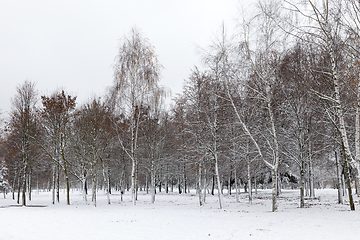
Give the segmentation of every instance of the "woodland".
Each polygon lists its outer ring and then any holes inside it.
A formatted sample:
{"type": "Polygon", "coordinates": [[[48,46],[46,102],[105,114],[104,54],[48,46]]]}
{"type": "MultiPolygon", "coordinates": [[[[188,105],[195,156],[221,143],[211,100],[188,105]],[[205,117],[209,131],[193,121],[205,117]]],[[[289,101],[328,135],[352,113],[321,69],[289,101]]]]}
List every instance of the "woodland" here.
{"type": "Polygon", "coordinates": [[[57,205],[63,193],[67,205],[71,205],[71,190],[76,189],[82,191],[82,201],[96,206],[98,189],[105,191],[107,197],[102,199],[110,205],[113,192],[119,192],[119,200],[127,199],[136,206],[139,193],[151,196],[149,202],[154,203],[158,194],[184,194],[196,191],[198,206],[204,206],[208,195],[214,195],[219,209],[224,208],[224,194],[233,195],[237,202],[241,200],[240,193],[245,194],[248,202],[252,202],[254,192],[271,189],[269,211],[277,211],[282,190],[298,190],[298,208],[304,208],[307,202],[316,199],[316,190],[326,188],[337,189],[337,203],[346,205],[351,210],[355,210],[354,196],[360,193],[360,51],[360,2],[356,0],[306,0],[299,3],[294,1],[259,0],[253,11],[247,11],[238,17],[236,27],[229,29],[223,24],[211,45],[201,49],[202,66],[194,67],[184,83],[182,92],[173,97],[171,107],[165,107],[165,99],[170,97],[170,91],[159,84],[162,66],[151,43],[139,29],[134,27],[120,42],[114,63],[113,84],[105,95],[79,104],[77,98],[60,89],[49,95],[40,95],[34,83],[28,80],[17,87],[9,116],[3,116],[0,144],[0,188],[4,193],[11,193],[11,197],[20,205],[27,206],[35,189],[49,192],[52,203],[57,205]]]}

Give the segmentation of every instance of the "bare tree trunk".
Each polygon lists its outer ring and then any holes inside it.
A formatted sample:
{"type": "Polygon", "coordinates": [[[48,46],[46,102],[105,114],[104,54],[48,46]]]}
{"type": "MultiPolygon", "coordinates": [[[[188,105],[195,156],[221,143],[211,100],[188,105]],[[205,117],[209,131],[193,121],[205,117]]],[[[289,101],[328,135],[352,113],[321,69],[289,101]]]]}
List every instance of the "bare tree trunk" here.
{"type": "Polygon", "coordinates": [[[211,195],[214,195],[215,183],[215,176],[213,173],[212,182],[211,195]]]}
{"type": "Polygon", "coordinates": [[[60,172],[59,165],[56,165],[56,195],[57,201],[59,204],[60,200],[60,172]]]}
{"type": "Polygon", "coordinates": [[[199,201],[199,205],[201,206],[203,205],[202,198],[202,185],[201,187],[202,183],[202,164],[200,160],[199,164],[198,175],[198,179],[197,190],[199,201]]]}
{"type": "Polygon", "coordinates": [[[132,159],[132,163],[131,178],[131,187],[132,201],[133,205],[136,205],[136,185],[135,168],[136,166],[135,159],[132,159]]]}
{"type": "Polygon", "coordinates": [[[178,190],[179,194],[182,194],[181,180],[180,174],[178,177],[178,190]]]}
{"type": "Polygon", "coordinates": [[[28,179],[28,186],[27,184],[28,188],[28,197],[29,201],[31,201],[32,195],[31,181],[32,175],[32,170],[30,166],[29,170],[28,179]]]}
{"type": "Polygon", "coordinates": [[[16,192],[15,188],[17,176],[17,172],[15,170],[15,174],[12,184],[12,199],[15,200],[15,190],[16,192]]]}
{"type": "Polygon", "coordinates": [[[360,188],[359,190],[360,184],[359,185],[360,177],[360,84],[358,84],[357,93],[356,115],[355,118],[356,118],[355,131],[355,158],[356,166],[355,166],[357,171],[356,172],[356,179],[355,177],[356,185],[356,193],[359,197],[360,195],[360,188]]]}
{"type": "MultiPolygon", "coordinates": [[[[309,181],[310,193],[310,197],[314,198],[315,196],[314,180],[313,167],[311,153],[310,151],[309,162],[309,181]]],[[[311,152],[311,149],[310,150],[311,152]]]]}
{"type": "Polygon", "coordinates": [[[54,162],[53,165],[53,174],[52,189],[52,204],[55,204],[55,197],[56,193],[55,195],[56,183],[56,167],[54,162]]]}
{"type": "Polygon", "coordinates": [[[109,167],[107,173],[108,182],[107,180],[108,186],[108,191],[110,195],[112,194],[111,179],[112,181],[111,176],[111,171],[109,167]]]}
{"type": "Polygon", "coordinates": [[[135,105],[134,106],[135,102],[133,100],[132,105],[132,115],[131,137],[131,159],[132,163],[131,174],[131,186],[132,202],[135,207],[137,198],[136,193],[136,156],[135,152],[136,148],[136,139],[137,141],[136,135],[137,137],[136,130],[136,117],[135,115],[137,112],[135,105]]]}
{"type": "MultiPolygon", "coordinates": [[[[92,200],[94,204],[95,208],[97,205],[97,199],[96,192],[97,188],[96,181],[96,177],[92,175],[93,188],[92,191],[92,200]]],[[[94,174],[93,172],[92,174],[94,174]]]]}
{"type": "Polygon", "coordinates": [[[277,211],[277,197],[280,192],[281,187],[278,190],[277,185],[278,169],[280,160],[279,157],[279,146],[278,146],[276,130],[275,125],[274,116],[271,104],[271,99],[273,99],[269,96],[267,96],[267,106],[270,119],[270,121],[272,129],[273,140],[274,148],[274,162],[272,168],[272,172],[273,176],[272,177],[275,182],[273,183],[273,187],[272,206],[272,210],[273,212],[277,211]]]}
{"type": "Polygon", "coordinates": [[[21,186],[20,182],[21,180],[21,176],[20,178],[21,173],[19,173],[18,178],[18,189],[17,200],[17,204],[20,204],[20,198],[21,186]]]}
{"type": "Polygon", "coordinates": [[[107,202],[110,206],[111,202],[110,197],[110,193],[109,189],[110,187],[109,185],[107,173],[108,173],[107,169],[108,168],[104,166],[104,163],[103,165],[103,174],[105,189],[107,198],[107,202]]]}
{"type": "Polygon", "coordinates": [[[24,171],[23,175],[23,179],[22,194],[22,206],[26,206],[26,190],[27,174],[27,161],[25,161],[24,171]]]}
{"type": "Polygon", "coordinates": [[[232,172],[230,171],[228,182],[228,194],[231,195],[231,178],[232,172]]]}
{"type": "Polygon", "coordinates": [[[346,194],[346,187],[345,176],[342,172],[341,178],[342,188],[343,192],[342,190],[342,193],[344,197],[346,194]]]}
{"type": "Polygon", "coordinates": [[[67,201],[67,205],[70,205],[70,186],[68,174],[66,166],[64,169],[66,184],[66,191],[67,201]]]}
{"type": "Polygon", "coordinates": [[[248,196],[249,202],[251,205],[252,201],[252,193],[251,178],[250,163],[251,162],[247,162],[247,169],[248,185],[248,196]]]}
{"type": "Polygon", "coordinates": [[[337,171],[337,181],[338,197],[338,202],[339,204],[343,204],[343,196],[341,180],[341,173],[339,163],[337,152],[336,150],[335,152],[336,169],[337,171]]]}
{"type": "Polygon", "coordinates": [[[155,189],[156,185],[155,187],[156,181],[155,183],[156,179],[156,174],[153,164],[155,163],[152,163],[151,168],[151,172],[150,170],[151,176],[150,192],[151,194],[151,203],[154,203],[155,201],[155,189]]]}
{"type": "MultiPolygon", "coordinates": [[[[351,181],[349,171],[348,162],[346,159],[344,162],[344,173],[346,181],[346,183],[348,190],[349,201],[350,205],[350,208],[353,212],[355,209],[355,207],[353,199],[352,192],[351,181]]],[[[344,157],[346,158],[346,154],[344,157]]]]}
{"type": "Polygon", "coordinates": [[[334,88],[334,95],[336,103],[335,108],[336,106],[338,121],[339,119],[339,126],[342,143],[342,146],[344,154],[344,171],[347,178],[346,184],[347,183],[350,204],[350,208],[351,210],[355,210],[355,206],[353,202],[351,187],[350,176],[348,165],[348,163],[354,162],[353,161],[352,156],[350,151],[344,118],[343,111],[340,99],[340,91],[338,75],[337,69],[336,56],[334,49],[333,50],[334,47],[332,43],[330,43],[330,56],[332,71],[333,80],[334,88]]]}
{"type": "Polygon", "coordinates": [[[277,180],[277,195],[278,197],[281,193],[282,189],[282,183],[280,175],[278,173],[277,180]]]}
{"type": "Polygon", "coordinates": [[[276,172],[273,168],[272,173],[272,210],[273,212],[277,211],[277,170],[276,172]]]}
{"type": "Polygon", "coordinates": [[[165,181],[165,191],[167,195],[169,192],[168,176],[169,172],[168,171],[168,165],[166,165],[165,181]]]}
{"type": "Polygon", "coordinates": [[[254,178],[254,184],[255,194],[257,194],[257,184],[256,175],[254,178]]]}
{"type": "Polygon", "coordinates": [[[217,153],[214,154],[215,162],[215,171],[217,183],[218,196],[219,204],[219,208],[222,209],[223,205],[223,197],[221,191],[221,185],[219,173],[218,164],[218,160],[217,153]]]}
{"type": "Polygon", "coordinates": [[[300,172],[300,208],[304,208],[305,204],[304,198],[305,192],[304,194],[305,188],[305,162],[303,158],[301,159],[300,172]]]}
{"type": "Polygon", "coordinates": [[[202,201],[204,205],[206,202],[206,194],[207,194],[206,192],[207,188],[206,173],[206,168],[204,168],[204,172],[203,176],[204,174],[203,181],[203,197],[202,201]]]}
{"type": "Polygon", "coordinates": [[[158,176],[158,180],[159,194],[161,192],[162,188],[162,182],[160,174],[158,176]]]}
{"type": "Polygon", "coordinates": [[[184,188],[184,192],[186,195],[188,187],[187,184],[187,183],[186,168],[184,163],[183,174],[184,188]]]}
{"type": "Polygon", "coordinates": [[[84,177],[82,181],[82,192],[83,200],[86,204],[87,200],[87,194],[86,187],[87,189],[86,183],[87,179],[86,181],[86,177],[84,174],[84,177]]]}
{"type": "Polygon", "coordinates": [[[126,168],[125,164],[124,164],[121,175],[120,182],[120,189],[121,197],[121,201],[123,201],[123,195],[125,191],[125,168],[126,168]]]}
{"type": "Polygon", "coordinates": [[[238,186],[237,171],[235,167],[234,175],[235,181],[236,195],[236,202],[239,202],[239,190],[238,186]]]}

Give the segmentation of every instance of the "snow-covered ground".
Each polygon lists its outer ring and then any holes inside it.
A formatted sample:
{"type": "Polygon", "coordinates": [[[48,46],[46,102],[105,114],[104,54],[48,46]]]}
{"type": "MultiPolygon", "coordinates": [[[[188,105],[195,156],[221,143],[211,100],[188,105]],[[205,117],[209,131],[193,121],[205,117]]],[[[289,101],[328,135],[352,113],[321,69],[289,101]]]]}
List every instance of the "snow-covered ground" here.
{"type": "Polygon", "coordinates": [[[107,206],[105,196],[100,190],[97,207],[92,206],[90,201],[87,205],[82,202],[81,193],[71,192],[72,205],[67,207],[63,192],[60,204],[52,205],[50,193],[40,192],[39,194],[33,193],[33,200],[28,203],[29,207],[16,207],[16,202],[10,198],[10,193],[5,200],[0,197],[0,224],[1,228],[0,239],[37,239],[73,239],[78,240],[107,239],[122,239],[126,240],[135,239],[165,239],[169,240],[182,239],[219,239],[223,240],[228,239],[328,239],[354,239],[360,237],[360,206],[356,197],[357,211],[351,212],[348,205],[336,205],[336,191],[331,189],[317,190],[316,194],[321,199],[307,200],[305,209],[299,209],[298,190],[284,190],[279,200],[279,212],[270,212],[271,208],[270,191],[264,190],[255,195],[252,204],[249,204],[245,194],[241,194],[241,201],[237,203],[234,195],[225,195],[224,209],[219,210],[216,196],[207,196],[207,204],[202,207],[198,207],[198,197],[194,194],[189,194],[163,193],[157,194],[155,204],[150,204],[150,196],[140,192],[138,199],[137,206],[132,206],[129,193],[126,193],[123,203],[120,199],[120,194],[111,194],[112,204],[107,206]]]}

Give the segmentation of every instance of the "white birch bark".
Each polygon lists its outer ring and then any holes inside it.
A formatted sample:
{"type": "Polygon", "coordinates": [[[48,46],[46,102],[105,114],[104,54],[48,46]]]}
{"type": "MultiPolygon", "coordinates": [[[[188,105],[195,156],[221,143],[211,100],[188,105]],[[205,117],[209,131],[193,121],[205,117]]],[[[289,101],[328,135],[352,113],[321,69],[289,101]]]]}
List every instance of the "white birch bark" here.
{"type": "Polygon", "coordinates": [[[221,184],[219,172],[218,165],[218,156],[216,152],[214,153],[215,163],[215,171],[217,184],[218,198],[219,204],[219,208],[222,209],[223,207],[223,197],[221,189],[221,184]]]}
{"type": "Polygon", "coordinates": [[[150,168],[151,181],[150,186],[151,202],[151,203],[155,203],[155,189],[156,185],[155,187],[156,181],[156,173],[154,168],[155,168],[153,160],[152,160],[150,168]]]}
{"type": "Polygon", "coordinates": [[[252,190],[251,175],[250,166],[250,162],[247,162],[247,169],[248,185],[248,198],[250,205],[252,202],[252,190]]]}
{"type": "Polygon", "coordinates": [[[356,192],[360,197],[360,83],[358,83],[357,90],[357,95],[356,110],[356,114],[355,119],[356,117],[355,124],[355,159],[356,175],[357,175],[355,180],[357,181],[356,185],[357,189],[356,188],[356,192]]]}

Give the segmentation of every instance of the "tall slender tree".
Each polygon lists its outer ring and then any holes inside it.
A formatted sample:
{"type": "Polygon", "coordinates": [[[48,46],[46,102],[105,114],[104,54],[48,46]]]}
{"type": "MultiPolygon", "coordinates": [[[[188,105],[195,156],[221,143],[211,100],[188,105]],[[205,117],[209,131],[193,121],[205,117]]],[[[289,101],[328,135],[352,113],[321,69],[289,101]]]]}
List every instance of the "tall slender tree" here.
{"type": "Polygon", "coordinates": [[[131,178],[132,205],[136,205],[137,166],[138,162],[137,152],[138,148],[139,131],[139,127],[141,123],[141,111],[148,101],[153,92],[158,86],[158,82],[160,78],[160,72],[161,66],[155,53],[155,48],[149,42],[140,32],[137,28],[133,28],[130,32],[121,42],[118,53],[115,60],[114,71],[114,81],[113,96],[118,100],[116,103],[120,112],[129,122],[129,129],[126,130],[131,134],[128,135],[130,146],[126,146],[124,139],[119,138],[120,144],[132,163],[131,178]]]}
{"type": "MultiPolygon", "coordinates": [[[[19,164],[20,169],[17,170],[19,179],[19,182],[21,178],[22,184],[22,205],[26,206],[26,200],[27,180],[29,172],[31,161],[34,156],[34,142],[31,137],[32,136],[36,135],[36,114],[37,92],[35,89],[35,84],[29,81],[25,81],[23,85],[18,86],[16,90],[17,94],[13,100],[13,107],[12,111],[10,115],[11,119],[8,125],[8,130],[10,133],[10,139],[12,139],[14,146],[15,146],[21,160],[20,165],[19,164]]],[[[20,190],[20,184],[19,187],[20,190]]]]}

